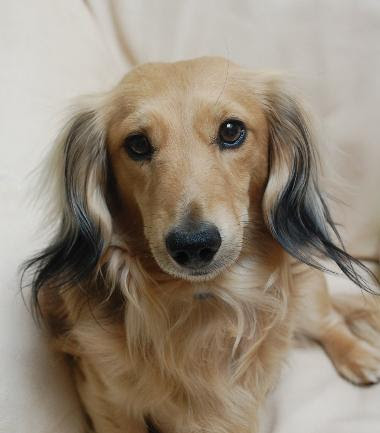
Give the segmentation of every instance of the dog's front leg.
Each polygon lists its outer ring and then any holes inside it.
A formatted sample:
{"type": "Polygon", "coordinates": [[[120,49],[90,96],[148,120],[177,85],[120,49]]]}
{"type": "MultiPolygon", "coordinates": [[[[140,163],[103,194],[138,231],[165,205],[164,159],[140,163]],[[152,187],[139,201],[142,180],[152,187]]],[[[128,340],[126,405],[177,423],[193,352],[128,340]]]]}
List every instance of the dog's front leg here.
{"type": "MultiPolygon", "coordinates": [[[[301,297],[300,309],[297,313],[297,331],[320,343],[331,359],[339,374],[351,382],[360,385],[376,383],[380,378],[380,351],[364,333],[355,332],[354,327],[349,326],[350,310],[341,308],[330,296],[323,273],[300,263],[294,263],[292,267],[293,284],[301,297]]],[[[370,316],[369,309],[367,315],[361,315],[361,320],[366,323],[368,331],[377,334],[380,344],[380,319],[378,330],[369,322],[370,316]]],[[[360,303],[364,300],[356,297],[357,305],[356,310],[360,310],[360,303]]]]}
{"type": "Polygon", "coordinates": [[[74,376],[81,402],[84,410],[86,422],[86,433],[148,433],[148,428],[142,415],[140,418],[128,415],[126,401],[115,394],[112,389],[106,384],[93,365],[83,359],[75,359],[72,364],[74,376]]]}

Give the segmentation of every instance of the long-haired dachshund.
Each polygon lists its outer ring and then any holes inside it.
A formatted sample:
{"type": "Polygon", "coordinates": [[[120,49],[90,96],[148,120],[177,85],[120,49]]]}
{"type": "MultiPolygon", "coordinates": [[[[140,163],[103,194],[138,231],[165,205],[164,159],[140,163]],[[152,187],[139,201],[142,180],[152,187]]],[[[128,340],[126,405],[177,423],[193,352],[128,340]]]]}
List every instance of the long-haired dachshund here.
{"type": "Polygon", "coordinates": [[[57,226],[53,242],[27,265],[34,270],[33,303],[49,329],[56,349],[68,355],[90,430],[99,433],[141,433],[154,428],[163,433],[252,433],[258,431],[257,411],[276,379],[294,331],[320,342],[340,374],[356,384],[374,384],[380,377],[379,320],[375,303],[347,298],[332,300],[327,293],[320,258],[332,259],[346,276],[360,287],[370,290],[360,271],[365,267],[344,250],[318,184],[316,150],[308,119],[300,103],[278,75],[251,72],[221,58],[202,58],[183,62],[147,64],[135,68],[109,93],[85,99],[59,136],[49,166],[47,183],[52,187],[52,210],[57,226]]]}

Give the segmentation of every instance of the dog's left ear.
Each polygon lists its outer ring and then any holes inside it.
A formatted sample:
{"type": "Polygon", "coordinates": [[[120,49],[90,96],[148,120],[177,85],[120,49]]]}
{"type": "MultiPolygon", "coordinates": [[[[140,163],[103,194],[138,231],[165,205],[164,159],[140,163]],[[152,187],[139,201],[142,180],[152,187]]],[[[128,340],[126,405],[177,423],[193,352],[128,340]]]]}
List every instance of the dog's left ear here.
{"type": "Polygon", "coordinates": [[[263,205],[265,220],[273,236],[291,255],[305,263],[322,270],[326,270],[317,258],[321,255],[333,260],[337,264],[344,274],[360,287],[366,290],[370,290],[366,281],[356,270],[360,268],[368,274],[368,269],[360,262],[346,252],[322,194],[318,186],[318,161],[316,148],[308,117],[300,103],[286,88],[280,81],[273,79],[267,86],[266,94],[263,101],[268,121],[269,159],[269,177],[264,196],[263,205]]]}

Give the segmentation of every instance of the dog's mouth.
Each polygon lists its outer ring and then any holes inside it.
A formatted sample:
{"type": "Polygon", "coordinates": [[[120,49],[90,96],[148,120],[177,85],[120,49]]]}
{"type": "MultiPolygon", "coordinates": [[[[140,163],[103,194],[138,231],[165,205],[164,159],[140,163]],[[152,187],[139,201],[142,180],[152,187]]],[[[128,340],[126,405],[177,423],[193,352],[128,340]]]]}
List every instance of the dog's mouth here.
{"type": "Polygon", "coordinates": [[[158,265],[164,272],[174,277],[189,281],[197,282],[208,281],[213,279],[223,272],[235,262],[239,256],[240,250],[235,248],[224,251],[219,251],[208,264],[195,264],[195,263],[184,265],[179,264],[177,261],[167,254],[162,256],[161,254],[157,255],[153,254],[158,265]]]}
{"type": "Polygon", "coordinates": [[[191,279],[199,281],[203,280],[207,280],[212,278],[214,277],[222,271],[224,267],[220,266],[212,266],[214,267],[210,267],[195,269],[184,268],[180,269],[180,276],[185,279],[191,279]]]}
{"type": "Polygon", "coordinates": [[[193,268],[180,267],[175,265],[171,266],[163,265],[160,263],[158,263],[162,270],[167,273],[177,278],[190,281],[198,281],[198,282],[210,280],[214,278],[222,272],[226,267],[224,264],[218,264],[217,262],[211,266],[201,267],[197,269],[193,268]]]}

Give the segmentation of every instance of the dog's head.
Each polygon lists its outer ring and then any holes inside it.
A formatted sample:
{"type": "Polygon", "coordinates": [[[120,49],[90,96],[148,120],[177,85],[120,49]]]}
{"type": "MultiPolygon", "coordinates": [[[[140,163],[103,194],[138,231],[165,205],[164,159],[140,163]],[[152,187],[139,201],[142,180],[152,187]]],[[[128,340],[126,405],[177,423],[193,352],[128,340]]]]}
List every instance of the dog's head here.
{"type": "Polygon", "coordinates": [[[128,74],[119,87],[113,103],[117,108],[111,116],[113,120],[108,129],[108,150],[110,165],[115,182],[115,192],[119,210],[118,224],[133,237],[129,227],[131,211],[140,220],[150,251],[161,268],[169,274],[188,279],[211,278],[237,259],[242,248],[244,231],[254,211],[258,214],[268,173],[268,128],[264,111],[253,95],[247,96],[247,87],[241,81],[238,68],[219,59],[203,59],[194,61],[171,64],[145,65],[128,74]]]}
{"type": "Polygon", "coordinates": [[[56,240],[37,260],[40,267],[36,283],[36,288],[49,280],[60,278],[65,281],[80,281],[94,274],[116,236],[127,245],[131,253],[142,258],[152,257],[166,274],[189,280],[211,279],[236,261],[247,243],[260,242],[260,236],[249,236],[254,232],[269,235],[294,257],[314,266],[319,266],[316,256],[321,253],[335,261],[346,275],[361,286],[366,286],[353,269],[354,259],[331,241],[331,232],[337,234],[317,184],[315,148],[306,116],[300,104],[278,76],[247,71],[221,58],[203,58],[174,64],[146,64],[131,71],[113,91],[93,100],[75,114],[60,136],[55,157],[55,175],[60,189],[58,195],[61,224],[56,240]]]}

